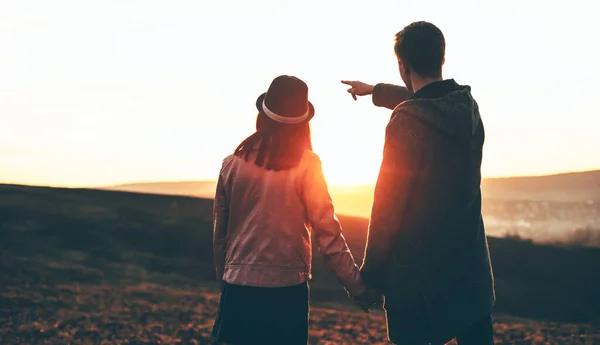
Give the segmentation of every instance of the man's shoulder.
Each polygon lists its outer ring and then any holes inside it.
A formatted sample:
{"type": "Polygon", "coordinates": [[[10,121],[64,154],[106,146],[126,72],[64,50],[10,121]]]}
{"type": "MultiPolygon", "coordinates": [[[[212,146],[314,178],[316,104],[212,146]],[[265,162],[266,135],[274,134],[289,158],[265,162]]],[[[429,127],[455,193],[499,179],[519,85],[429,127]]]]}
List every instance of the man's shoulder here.
{"type": "Polygon", "coordinates": [[[399,104],[394,108],[393,113],[393,114],[398,113],[405,113],[409,114],[414,113],[420,111],[424,108],[424,104],[418,99],[409,99],[399,104]]]}
{"type": "Polygon", "coordinates": [[[399,125],[402,123],[408,123],[419,122],[419,118],[418,114],[424,111],[423,105],[420,104],[411,100],[407,100],[397,106],[393,111],[388,125],[399,125]]]}
{"type": "Polygon", "coordinates": [[[425,121],[423,119],[422,113],[426,109],[420,109],[421,105],[415,103],[409,100],[397,106],[394,110],[386,129],[386,135],[395,137],[402,140],[410,138],[420,138],[419,140],[434,134],[433,128],[425,121]]]}

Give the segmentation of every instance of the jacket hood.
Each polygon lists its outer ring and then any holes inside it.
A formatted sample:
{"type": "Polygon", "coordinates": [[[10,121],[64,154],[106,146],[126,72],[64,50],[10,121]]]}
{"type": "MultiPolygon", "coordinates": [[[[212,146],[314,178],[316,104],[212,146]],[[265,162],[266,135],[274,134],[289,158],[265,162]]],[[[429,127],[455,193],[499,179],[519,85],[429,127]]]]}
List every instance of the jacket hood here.
{"type": "Polygon", "coordinates": [[[412,99],[405,102],[398,106],[398,110],[407,112],[415,116],[446,134],[457,139],[468,139],[475,133],[480,121],[480,116],[478,106],[471,94],[471,89],[469,85],[461,86],[456,90],[449,93],[442,97],[430,99],[412,99]]]}

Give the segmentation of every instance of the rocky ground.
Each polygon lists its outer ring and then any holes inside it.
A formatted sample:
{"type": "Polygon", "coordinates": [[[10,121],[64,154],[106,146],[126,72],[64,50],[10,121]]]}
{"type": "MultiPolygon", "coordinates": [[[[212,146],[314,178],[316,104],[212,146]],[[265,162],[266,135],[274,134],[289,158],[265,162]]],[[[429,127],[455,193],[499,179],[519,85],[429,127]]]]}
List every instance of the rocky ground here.
{"type": "MultiPolygon", "coordinates": [[[[33,285],[21,285],[14,282],[0,290],[0,344],[211,344],[210,335],[219,296],[208,288],[194,287],[179,289],[150,284],[142,284],[129,286],[89,285],[82,284],[50,286],[45,284],[33,285]]],[[[365,314],[361,312],[318,307],[311,308],[310,344],[386,344],[384,319],[382,314],[365,314]]],[[[495,324],[497,344],[600,344],[600,325],[546,323],[499,317],[495,324]]]]}

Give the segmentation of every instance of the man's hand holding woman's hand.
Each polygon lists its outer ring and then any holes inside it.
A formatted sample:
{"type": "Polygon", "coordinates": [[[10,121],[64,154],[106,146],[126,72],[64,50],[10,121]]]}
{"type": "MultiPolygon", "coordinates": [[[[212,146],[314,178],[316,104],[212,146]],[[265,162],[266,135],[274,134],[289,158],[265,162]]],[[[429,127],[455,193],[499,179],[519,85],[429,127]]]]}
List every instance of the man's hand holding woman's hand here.
{"type": "Polygon", "coordinates": [[[372,94],[374,86],[369,84],[364,83],[360,81],[352,81],[342,80],[341,82],[346,85],[350,86],[350,87],[347,91],[351,94],[354,100],[357,100],[357,96],[363,96],[372,94]]]}
{"type": "Polygon", "coordinates": [[[370,309],[383,309],[383,295],[379,291],[369,288],[368,287],[362,295],[353,297],[354,302],[365,312],[368,314],[370,309]]]}

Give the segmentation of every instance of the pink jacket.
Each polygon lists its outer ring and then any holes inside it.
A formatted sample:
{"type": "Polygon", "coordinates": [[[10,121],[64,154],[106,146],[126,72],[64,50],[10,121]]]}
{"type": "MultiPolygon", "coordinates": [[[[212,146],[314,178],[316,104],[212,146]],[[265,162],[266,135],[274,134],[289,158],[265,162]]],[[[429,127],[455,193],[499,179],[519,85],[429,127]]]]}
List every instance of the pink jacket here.
{"type": "Polygon", "coordinates": [[[314,230],[315,240],[327,266],[335,273],[342,284],[352,296],[361,295],[365,289],[356,264],[344,238],[340,224],[336,216],[323,174],[319,157],[307,149],[298,166],[286,171],[270,171],[232,155],[225,158],[220,173],[214,202],[214,257],[218,279],[232,284],[262,287],[280,287],[296,285],[311,279],[312,246],[310,232],[314,230]]]}

